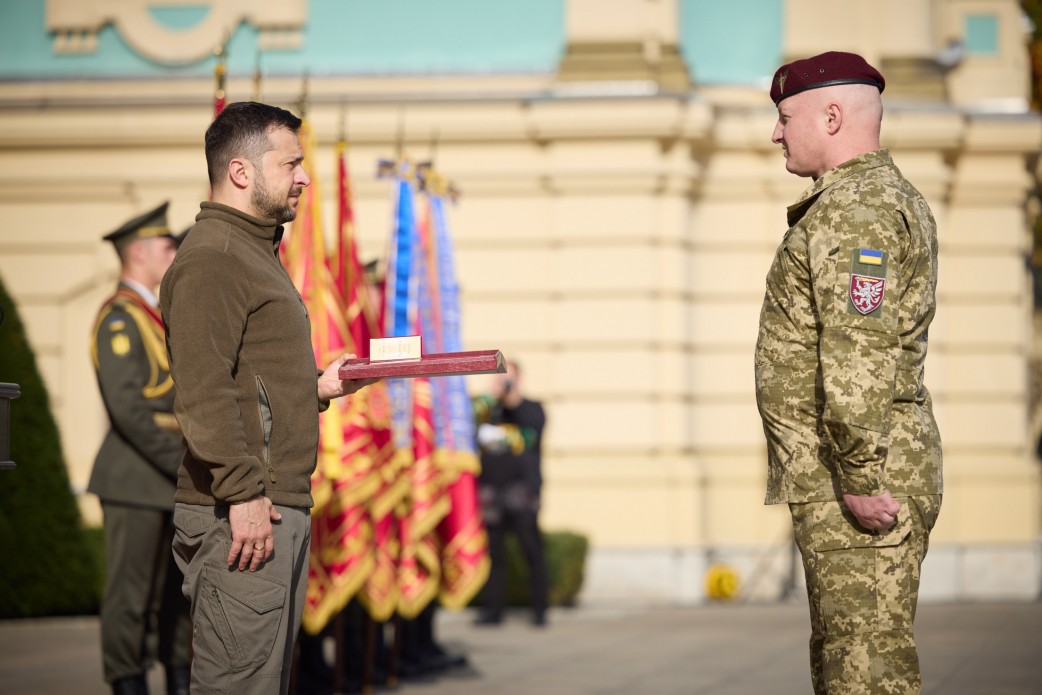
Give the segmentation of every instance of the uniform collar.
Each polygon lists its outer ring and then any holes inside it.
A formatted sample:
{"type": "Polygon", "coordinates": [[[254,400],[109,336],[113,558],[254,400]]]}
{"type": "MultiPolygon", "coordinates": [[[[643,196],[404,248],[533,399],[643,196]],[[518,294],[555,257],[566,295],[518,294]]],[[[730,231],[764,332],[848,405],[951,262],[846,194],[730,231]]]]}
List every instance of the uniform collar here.
{"type": "Polygon", "coordinates": [[[859,155],[828,171],[814,182],[810,187],[806,189],[798,200],[787,208],[787,220],[790,227],[796,224],[806,213],[809,208],[823,192],[846,178],[859,175],[868,170],[884,166],[893,166],[893,161],[888,149],[881,149],[859,155]]]}
{"type": "Polygon", "coordinates": [[[157,308],[159,304],[157,297],[153,292],[141,284],[133,280],[126,278],[120,278],[120,284],[135,292],[152,308],[157,308]]]}

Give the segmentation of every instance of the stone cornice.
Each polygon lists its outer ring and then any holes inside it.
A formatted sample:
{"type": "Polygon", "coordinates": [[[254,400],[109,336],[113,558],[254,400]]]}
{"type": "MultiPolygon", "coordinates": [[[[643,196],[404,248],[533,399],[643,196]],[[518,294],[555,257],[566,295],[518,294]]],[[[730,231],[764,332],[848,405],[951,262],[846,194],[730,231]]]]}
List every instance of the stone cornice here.
{"type": "MultiPolygon", "coordinates": [[[[768,105],[759,105],[751,89],[741,98],[716,99],[718,92],[645,96],[560,96],[548,77],[532,76],[506,79],[475,77],[432,79],[373,80],[328,78],[309,81],[309,115],[324,143],[336,139],[346,107],[349,138],[358,143],[384,143],[394,140],[401,122],[407,142],[428,143],[434,133],[443,142],[610,140],[658,139],[666,150],[677,142],[687,142],[703,152],[725,150],[769,154],[778,147],[769,141],[777,113],[768,105]]],[[[0,147],[11,148],[87,146],[196,145],[212,114],[211,84],[204,80],[153,80],[137,82],[0,82],[0,147]]],[[[969,153],[1031,154],[1042,148],[1042,118],[1037,114],[991,114],[939,105],[933,107],[887,104],[883,128],[883,145],[896,150],[942,150],[950,156],[969,153]]],[[[301,80],[284,78],[267,82],[263,99],[294,108],[301,80]]],[[[247,98],[252,88],[245,79],[229,83],[231,98],[247,98]]]]}

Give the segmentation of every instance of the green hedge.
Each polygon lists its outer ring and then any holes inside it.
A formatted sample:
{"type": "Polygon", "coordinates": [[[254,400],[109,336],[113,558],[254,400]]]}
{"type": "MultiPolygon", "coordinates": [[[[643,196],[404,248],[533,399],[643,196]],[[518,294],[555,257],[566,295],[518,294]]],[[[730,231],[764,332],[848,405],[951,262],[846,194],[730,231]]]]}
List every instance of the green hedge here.
{"type": "MultiPolygon", "coordinates": [[[[11,403],[10,423],[11,457],[17,468],[0,472],[0,548],[4,552],[0,563],[0,618],[13,618],[96,613],[99,605],[98,582],[100,566],[85,534],[76,500],[71,491],[57,428],[49,408],[48,396],[15,306],[0,279],[0,301],[5,317],[0,327],[0,381],[20,385],[21,396],[11,403]]],[[[85,337],[82,349],[88,349],[85,337]]]]}
{"type": "MultiPolygon", "coordinates": [[[[543,532],[544,547],[549,581],[549,602],[551,606],[574,606],[583,583],[585,564],[589,543],[585,536],[566,531],[543,532]]],[[[506,541],[507,587],[507,604],[511,606],[530,606],[530,596],[527,565],[517,539],[512,535],[508,535],[506,541]]]]}
{"type": "Polygon", "coordinates": [[[106,576],[106,567],[104,529],[102,526],[89,526],[84,528],[84,535],[89,551],[92,555],[94,564],[97,569],[94,587],[97,603],[99,607],[104,594],[104,587],[106,576]]]}
{"type": "MultiPolygon", "coordinates": [[[[544,532],[543,538],[549,578],[549,602],[551,606],[574,606],[583,583],[585,562],[589,544],[586,537],[570,532],[544,532]]],[[[506,540],[507,576],[507,604],[516,607],[530,606],[530,596],[527,567],[520,546],[514,536],[508,536],[506,540]]],[[[99,602],[103,590],[104,568],[104,542],[102,527],[88,527],[84,532],[95,563],[99,568],[95,588],[99,602]]],[[[479,607],[481,601],[480,594],[470,603],[479,607]]]]}

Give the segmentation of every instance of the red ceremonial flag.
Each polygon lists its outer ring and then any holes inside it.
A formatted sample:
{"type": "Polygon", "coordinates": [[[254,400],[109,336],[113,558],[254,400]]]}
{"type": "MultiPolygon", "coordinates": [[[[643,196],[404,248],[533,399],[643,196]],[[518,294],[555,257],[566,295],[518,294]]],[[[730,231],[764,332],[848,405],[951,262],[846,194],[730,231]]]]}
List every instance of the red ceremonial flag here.
{"type": "Polygon", "coordinates": [[[414,618],[438,595],[441,577],[441,568],[436,531],[438,525],[450,510],[435,457],[435,441],[431,405],[431,385],[428,379],[413,379],[413,444],[414,460],[407,472],[409,483],[409,499],[408,510],[400,521],[401,556],[399,561],[398,580],[399,601],[398,611],[404,618],[414,618]]]}
{"type": "MultiPolygon", "coordinates": [[[[345,440],[353,450],[364,448],[368,475],[356,485],[353,503],[365,507],[370,533],[368,552],[372,560],[370,573],[360,588],[360,598],[374,619],[385,620],[392,615],[397,604],[397,584],[396,579],[398,556],[397,524],[393,511],[406,494],[405,482],[398,473],[390,426],[390,407],[385,384],[379,383],[365,389],[352,399],[344,433],[345,440]]],[[[374,298],[376,291],[370,285],[359,260],[349,175],[346,158],[347,143],[341,137],[336,146],[338,181],[338,234],[330,256],[331,280],[346,304],[347,343],[356,355],[363,357],[369,355],[369,339],[381,336],[378,307],[374,298]]]]}
{"type": "MultiPolygon", "coordinates": [[[[443,497],[447,512],[437,528],[441,566],[440,601],[446,608],[457,609],[466,606],[487,580],[489,565],[486,536],[477,495],[476,476],[480,469],[471,403],[463,376],[448,376],[435,381],[432,391],[432,411],[436,437],[436,460],[444,489],[443,497]]],[[[444,199],[448,192],[447,181],[429,166],[424,173],[425,213],[419,226],[429,285],[430,300],[423,311],[424,341],[430,352],[454,352],[462,349],[460,305],[453,250],[444,209],[444,199]]]]}
{"type": "MultiPolygon", "coordinates": [[[[312,517],[308,586],[302,621],[303,627],[313,634],[319,632],[335,614],[341,611],[366,581],[373,569],[372,531],[365,502],[375,489],[376,480],[371,475],[374,461],[382,457],[384,448],[368,427],[364,391],[357,395],[334,400],[320,418],[320,446],[317,466],[312,478],[312,495],[315,501],[312,517]]],[[[320,186],[315,168],[316,138],[309,122],[305,119],[299,134],[304,155],[304,166],[312,182],[302,193],[289,239],[285,243],[284,262],[308,309],[312,325],[312,341],[317,364],[323,368],[344,353],[355,351],[346,320],[347,311],[329,270],[322,222],[320,186]]]]}

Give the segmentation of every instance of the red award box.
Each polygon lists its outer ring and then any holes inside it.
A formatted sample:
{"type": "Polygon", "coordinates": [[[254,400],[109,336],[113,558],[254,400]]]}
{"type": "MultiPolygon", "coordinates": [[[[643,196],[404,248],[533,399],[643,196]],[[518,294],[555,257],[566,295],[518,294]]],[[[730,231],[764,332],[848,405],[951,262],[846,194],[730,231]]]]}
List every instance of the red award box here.
{"type": "Polygon", "coordinates": [[[407,378],[475,374],[502,373],[506,371],[505,361],[500,350],[481,350],[460,352],[428,354],[416,359],[371,361],[367,358],[348,359],[339,369],[339,377],[343,380],[370,378],[407,378]]]}

